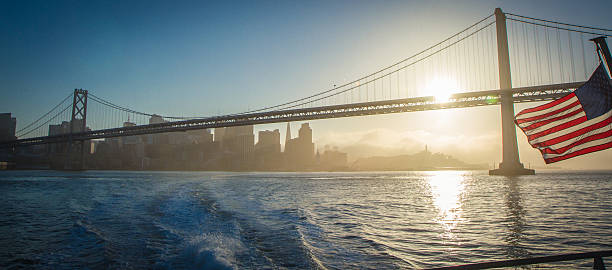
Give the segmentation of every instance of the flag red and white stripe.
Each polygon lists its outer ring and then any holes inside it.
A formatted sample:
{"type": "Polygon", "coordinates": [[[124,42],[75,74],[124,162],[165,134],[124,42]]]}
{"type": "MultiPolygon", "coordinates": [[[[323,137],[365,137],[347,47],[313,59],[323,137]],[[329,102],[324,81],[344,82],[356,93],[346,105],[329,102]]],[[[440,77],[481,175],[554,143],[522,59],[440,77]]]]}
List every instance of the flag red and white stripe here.
{"type": "Polygon", "coordinates": [[[601,66],[599,67],[587,83],[572,93],[552,102],[523,110],[515,116],[515,122],[523,131],[532,147],[539,149],[546,163],[552,163],[585,154],[606,149],[612,147],[612,106],[610,106],[610,100],[612,88],[607,75],[601,66]]]}

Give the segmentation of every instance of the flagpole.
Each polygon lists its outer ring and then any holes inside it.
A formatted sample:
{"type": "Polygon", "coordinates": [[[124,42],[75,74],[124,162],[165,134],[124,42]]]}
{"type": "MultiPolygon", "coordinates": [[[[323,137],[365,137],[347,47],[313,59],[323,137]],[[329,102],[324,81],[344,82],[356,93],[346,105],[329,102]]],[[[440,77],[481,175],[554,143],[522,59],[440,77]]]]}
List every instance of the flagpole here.
{"type": "Polygon", "coordinates": [[[607,45],[606,38],[605,36],[602,36],[595,38],[589,40],[595,43],[598,53],[602,56],[605,63],[605,65],[608,71],[608,75],[612,77],[612,72],[611,68],[612,62],[612,55],[611,57],[610,51],[607,45]]]}

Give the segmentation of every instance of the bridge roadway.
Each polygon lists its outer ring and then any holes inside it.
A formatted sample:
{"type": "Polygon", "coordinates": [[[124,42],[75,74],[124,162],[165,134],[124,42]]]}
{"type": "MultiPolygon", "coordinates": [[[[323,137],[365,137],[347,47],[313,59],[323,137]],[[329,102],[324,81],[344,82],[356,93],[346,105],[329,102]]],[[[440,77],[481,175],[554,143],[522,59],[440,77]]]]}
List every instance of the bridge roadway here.
{"type": "Polygon", "coordinates": [[[556,84],[498,90],[458,93],[451,95],[448,101],[439,102],[432,96],[359,103],[273,111],[244,114],[228,115],[155,124],[97,130],[87,132],[49,136],[20,139],[14,141],[0,142],[0,146],[10,147],[65,142],[72,140],[77,141],[126,136],[172,132],[212,128],[262,124],[347,117],[432,110],[481,106],[496,105],[500,104],[500,92],[505,91],[511,91],[515,103],[544,101],[557,99],[571,92],[585,82],[556,84]]]}

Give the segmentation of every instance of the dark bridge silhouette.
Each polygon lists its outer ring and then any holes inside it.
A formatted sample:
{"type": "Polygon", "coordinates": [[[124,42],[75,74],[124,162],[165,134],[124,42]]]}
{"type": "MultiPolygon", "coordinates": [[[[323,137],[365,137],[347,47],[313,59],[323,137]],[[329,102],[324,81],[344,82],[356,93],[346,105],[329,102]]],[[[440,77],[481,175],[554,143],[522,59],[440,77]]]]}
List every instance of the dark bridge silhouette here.
{"type": "Polygon", "coordinates": [[[17,140],[0,142],[0,146],[13,148],[37,144],[68,143],[75,155],[83,154],[85,141],[93,139],[259,124],[359,116],[480,106],[500,105],[503,146],[503,158],[498,169],[491,170],[490,174],[509,175],[534,174],[533,170],[524,168],[519,158],[514,117],[514,103],[544,101],[556,99],[574,90],[583,84],[590,72],[587,64],[593,67],[598,59],[587,59],[584,45],[591,38],[597,36],[610,36],[612,30],[557,22],[511,14],[504,14],[499,8],[494,13],[452,36],[410,57],[363,77],[304,98],[247,112],[217,116],[179,117],[145,113],[121,106],[98,97],[86,90],[77,89],[67,98],[36,121],[22,128],[17,140]],[[63,121],[69,122],[69,132],[55,134],[45,125],[63,121]],[[156,117],[164,120],[157,123],[132,123],[138,117],[156,117]],[[434,85],[443,77],[454,78],[455,85],[434,85]],[[445,91],[459,92],[441,98],[438,94],[445,91]],[[91,114],[93,104],[100,107],[91,114]],[[87,128],[91,122],[93,129],[87,128]]]}

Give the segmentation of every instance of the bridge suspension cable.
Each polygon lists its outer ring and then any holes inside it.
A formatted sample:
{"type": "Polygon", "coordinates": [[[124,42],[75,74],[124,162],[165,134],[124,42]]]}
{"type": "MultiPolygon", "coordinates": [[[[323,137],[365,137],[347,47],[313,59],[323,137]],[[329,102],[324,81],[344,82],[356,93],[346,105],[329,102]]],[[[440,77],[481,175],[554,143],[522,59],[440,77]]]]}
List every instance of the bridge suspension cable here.
{"type": "MultiPolygon", "coordinates": [[[[427,55],[404,66],[380,75],[370,80],[365,82],[366,84],[374,82],[406,68],[423,61],[436,54],[468,38],[496,22],[490,22],[480,28],[474,32],[452,43],[437,50],[432,53],[427,55]]],[[[289,106],[283,107],[280,109],[289,109],[294,108],[316,101],[318,101],[341,94],[355,89],[359,87],[359,85],[353,86],[338,92],[334,93],[312,100],[305,102],[300,103],[289,106]]],[[[249,113],[261,111],[259,110],[246,112],[249,113]]],[[[315,97],[320,95],[321,93],[312,96],[310,97],[315,97]]],[[[274,108],[272,107],[261,109],[262,110],[274,108]]],[[[300,100],[305,100],[305,98],[300,100]]],[[[290,104],[295,102],[291,102],[290,104]]],[[[345,85],[351,85],[347,84],[345,85]]]]}
{"type": "MultiPolygon", "coordinates": [[[[53,120],[62,119],[64,118],[62,114],[72,107],[72,104],[67,105],[65,108],[54,115],[44,122],[35,127],[34,127],[29,130],[22,133],[16,133],[17,138],[18,137],[25,137],[37,131],[39,131],[39,133],[44,132],[40,130],[42,128],[53,120]]],[[[41,134],[37,134],[38,136],[43,135],[41,134]]],[[[41,119],[44,118],[43,116],[41,119]]]]}
{"type": "MultiPolygon", "coordinates": [[[[368,80],[370,78],[395,67],[419,56],[470,30],[493,16],[493,13],[453,35],[419,52],[411,56],[397,62],[391,65],[359,78],[327,90],[322,91],[312,95],[273,106],[264,107],[259,109],[246,111],[238,114],[244,114],[258,112],[275,109],[287,109],[296,107],[316,101],[331,97],[357,88],[354,86],[336,93],[312,100],[311,99],[317,97],[339,90],[352,84],[358,83],[363,80],[366,80],[366,84],[378,80],[407,67],[407,66],[394,70],[383,75],[379,76],[374,79],[368,80]],[[306,100],[310,100],[308,102],[298,103],[306,100]]],[[[494,21],[484,26],[467,36],[451,44],[453,45],[480,31],[493,23],[494,21]]],[[[409,66],[419,62],[451,46],[446,46],[445,48],[438,50],[431,54],[427,55],[427,56],[409,64],[409,66]]]]}
{"type": "MultiPolygon", "coordinates": [[[[398,72],[424,61],[456,44],[461,42],[473,36],[494,23],[492,20],[479,27],[474,31],[470,31],[489,19],[494,15],[491,14],[462,30],[439,42],[406,58],[354,80],[342,84],[306,97],[275,105],[253,110],[249,110],[238,113],[226,114],[221,116],[241,115],[271,110],[281,110],[294,108],[335,97],[369,84],[373,84],[398,72]],[[450,42],[450,44],[444,44],[450,42]]],[[[170,120],[200,119],[210,116],[170,116],[143,112],[130,109],[113,103],[89,93],[92,100],[108,107],[128,113],[131,113],[150,117],[155,115],[170,120]]],[[[396,79],[396,90],[399,95],[399,74],[396,79]]]]}
{"type": "Polygon", "coordinates": [[[589,40],[598,36],[605,36],[612,37],[612,30],[604,28],[565,23],[519,15],[507,12],[508,28],[513,86],[524,87],[538,85],[545,83],[566,83],[586,80],[600,60],[594,47],[589,55],[586,48],[594,46],[589,40]]]}
{"type": "MultiPolygon", "coordinates": [[[[90,106],[88,110],[87,124],[93,130],[110,129],[120,127],[155,123],[151,117],[158,116],[166,121],[206,119],[216,119],[235,116],[239,117],[260,112],[271,112],[288,109],[366,103],[415,98],[426,96],[435,96],[440,89],[452,87],[451,92],[471,92],[497,89],[499,85],[497,66],[496,29],[490,26],[494,24],[493,16],[489,15],[464,29],[437,43],[408,57],[363,76],[305,97],[275,105],[233,114],[220,114],[216,116],[170,116],[139,111],[108,101],[89,92],[90,106]],[[452,86],[431,85],[442,78],[452,80],[452,86]]],[[[591,58],[586,55],[588,39],[594,36],[608,36],[612,33],[609,29],[557,22],[506,13],[509,49],[513,87],[528,87],[549,84],[575,83],[585,80],[598,59],[594,50],[591,58]]],[[[70,105],[70,94],[51,110],[36,120],[17,131],[19,138],[33,134],[40,136],[51,135],[44,125],[54,122],[70,121],[70,105]]]]}
{"type": "Polygon", "coordinates": [[[63,99],[63,100],[50,110],[39,118],[27,125],[20,129],[15,132],[17,134],[21,134],[21,132],[27,129],[40,121],[50,114],[56,109],[62,105],[65,102],[73,95],[71,94],[70,94],[63,99]]]}
{"type": "Polygon", "coordinates": [[[563,30],[580,33],[596,35],[604,36],[608,37],[612,37],[612,35],[608,34],[595,32],[585,31],[575,29],[567,28],[540,23],[527,21],[519,19],[511,18],[507,18],[510,20],[530,24],[546,27],[551,28],[563,30]]]}
{"type": "Polygon", "coordinates": [[[203,118],[206,116],[196,116],[192,117],[178,116],[168,116],[157,114],[148,113],[137,111],[118,105],[96,96],[95,95],[90,93],[89,95],[92,100],[106,106],[125,112],[152,117],[153,116],[159,116],[165,119],[194,119],[203,118]]]}
{"type": "Polygon", "coordinates": [[[568,26],[572,27],[581,28],[587,29],[604,31],[608,32],[612,32],[612,29],[608,29],[599,27],[586,26],[574,24],[559,22],[543,19],[535,18],[516,14],[510,13],[506,13],[506,15],[515,16],[513,17],[518,17],[531,20],[538,21],[555,24],[568,26]]]}

